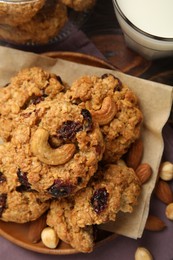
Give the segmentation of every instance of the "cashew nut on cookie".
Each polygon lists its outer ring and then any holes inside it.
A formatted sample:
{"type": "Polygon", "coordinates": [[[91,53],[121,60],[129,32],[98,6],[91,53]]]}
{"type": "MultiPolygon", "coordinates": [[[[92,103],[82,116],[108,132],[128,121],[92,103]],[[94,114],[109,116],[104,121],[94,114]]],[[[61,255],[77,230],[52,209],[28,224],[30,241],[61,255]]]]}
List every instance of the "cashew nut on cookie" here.
{"type": "Polygon", "coordinates": [[[111,122],[115,115],[117,111],[116,105],[113,99],[109,96],[107,97],[105,97],[102,103],[101,109],[96,111],[92,110],[90,111],[94,120],[100,124],[98,125],[105,125],[111,122]]]}
{"type": "Polygon", "coordinates": [[[49,136],[49,132],[46,130],[42,128],[38,128],[34,134],[31,140],[31,150],[34,155],[42,162],[49,165],[61,165],[67,163],[73,156],[75,152],[76,148],[74,144],[65,144],[55,149],[50,146],[48,142],[49,136]]]}

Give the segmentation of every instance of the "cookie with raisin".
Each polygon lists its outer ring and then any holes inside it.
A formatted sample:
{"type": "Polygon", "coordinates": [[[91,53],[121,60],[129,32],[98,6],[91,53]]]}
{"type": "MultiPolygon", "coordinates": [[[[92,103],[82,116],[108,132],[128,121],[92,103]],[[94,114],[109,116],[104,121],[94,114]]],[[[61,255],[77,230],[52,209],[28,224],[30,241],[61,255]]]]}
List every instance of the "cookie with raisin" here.
{"type": "Polygon", "coordinates": [[[141,192],[141,186],[140,182],[133,169],[125,166],[119,165],[111,164],[103,167],[99,169],[97,173],[90,182],[86,188],[78,192],[75,196],[74,201],[75,199],[74,206],[72,212],[72,219],[74,219],[79,227],[84,227],[89,225],[100,224],[105,223],[109,221],[115,221],[117,216],[118,212],[130,213],[133,212],[135,206],[138,202],[138,198],[141,192]],[[82,213],[85,212],[85,214],[82,213]]]}
{"type": "Polygon", "coordinates": [[[11,139],[11,143],[15,146],[16,152],[15,162],[21,170],[21,171],[27,173],[27,179],[33,189],[56,198],[72,195],[78,190],[86,186],[91,177],[94,175],[98,167],[98,163],[102,158],[105,146],[100,129],[97,123],[92,121],[92,117],[88,110],[84,109],[61,98],[54,100],[46,100],[35,105],[31,105],[17,116],[13,120],[13,130],[11,139]]]}
{"type": "Polygon", "coordinates": [[[45,100],[50,99],[54,99],[58,94],[63,92],[68,85],[62,81],[60,77],[52,73],[50,73],[39,67],[31,67],[20,70],[16,75],[12,77],[8,85],[0,88],[0,135],[4,141],[8,141],[10,139],[10,135],[13,128],[12,123],[13,118],[30,105],[35,105],[45,100]]]}
{"type": "Polygon", "coordinates": [[[139,106],[139,102],[137,97],[133,91],[127,86],[121,82],[118,78],[110,74],[106,74],[100,77],[96,76],[84,76],[76,80],[72,85],[69,91],[66,92],[70,101],[77,104],[81,107],[88,109],[90,112],[94,121],[98,122],[105,141],[106,148],[104,153],[103,160],[107,163],[116,163],[118,159],[122,157],[122,155],[126,153],[131,144],[140,137],[143,115],[139,106]]]}
{"type": "Polygon", "coordinates": [[[0,146],[0,219],[6,222],[26,223],[27,222],[32,221],[40,217],[43,213],[47,211],[50,205],[50,201],[45,199],[36,191],[32,190],[27,182],[25,174],[23,174],[14,162],[15,158],[14,156],[15,154],[14,147],[10,143],[6,143],[0,146]]]}
{"type": "Polygon", "coordinates": [[[48,211],[47,218],[47,225],[53,228],[56,232],[59,238],[66,243],[71,245],[74,248],[80,252],[88,253],[89,252],[93,251],[94,245],[94,231],[93,226],[87,226],[83,228],[80,228],[76,223],[74,218],[72,221],[71,215],[72,209],[74,205],[73,199],[62,199],[60,202],[54,201],[51,202],[50,210],[48,211]]]}
{"type": "Polygon", "coordinates": [[[141,190],[141,185],[133,169],[125,166],[120,166],[111,164],[100,168],[90,181],[86,188],[80,190],[75,194],[73,198],[65,198],[59,201],[52,201],[47,216],[47,224],[55,229],[60,238],[67,243],[78,250],[83,252],[92,251],[93,249],[96,238],[94,231],[97,225],[116,220],[117,212],[131,213],[138,201],[141,190]]]}

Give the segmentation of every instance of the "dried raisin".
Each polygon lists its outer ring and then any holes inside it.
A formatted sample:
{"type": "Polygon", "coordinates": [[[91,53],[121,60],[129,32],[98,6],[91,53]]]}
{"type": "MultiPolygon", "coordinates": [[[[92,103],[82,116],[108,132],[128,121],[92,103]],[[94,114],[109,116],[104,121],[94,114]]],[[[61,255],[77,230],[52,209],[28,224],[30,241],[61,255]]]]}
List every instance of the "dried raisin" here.
{"type": "Polygon", "coordinates": [[[92,130],[92,126],[93,126],[91,113],[86,109],[82,109],[81,114],[83,115],[84,121],[83,126],[85,130],[90,131],[92,130]]]}
{"type": "Polygon", "coordinates": [[[103,74],[101,77],[101,79],[104,79],[110,76],[111,76],[118,81],[118,82],[115,87],[114,90],[115,91],[121,91],[122,87],[122,83],[119,78],[118,78],[111,74],[105,73],[107,74],[103,74]]]}
{"type": "Polygon", "coordinates": [[[67,182],[63,182],[62,180],[55,180],[53,185],[48,189],[48,191],[52,196],[57,198],[66,197],[71,194],[72,191],[74,187],[73,186],[73,185],[67,182]]]}
{"type": "Polygon", "coordinates": [[[65,142],[68,141],[73,141],[75,137],[76,133],[82,130],[82,124],[80,122],[76,122],[71,120],[67,120],[67,121],[63,123],[61,127],[57,130],[57,134],[58,138],[64,140],[65,142]]]}
{"type": "Polygon", "coordinates": [[[0,184],[4,183],[6,180],[6,178],[2,172],[0,172],[0,184]]]}
{"type": "Polygon", "coordinates": [[[107,206],[108,201],[108,197],[109,195],[106,189],[107,188],[101,188],[97,190],[96,190],[93,195],[91,199],[91,204],[94,210],[97,214],[101,213],[107,206]]]}
{"type": "Polygon", "coordinates": [[[31,191],[31,186],[29,182],[28,183],[27,173],[22,171],[20,170],[22,169],[18,169],[17,173],[18,179],[21,184],[22,185],[18,187],[15,189],[19,192],[27,191],[31,191]]]}

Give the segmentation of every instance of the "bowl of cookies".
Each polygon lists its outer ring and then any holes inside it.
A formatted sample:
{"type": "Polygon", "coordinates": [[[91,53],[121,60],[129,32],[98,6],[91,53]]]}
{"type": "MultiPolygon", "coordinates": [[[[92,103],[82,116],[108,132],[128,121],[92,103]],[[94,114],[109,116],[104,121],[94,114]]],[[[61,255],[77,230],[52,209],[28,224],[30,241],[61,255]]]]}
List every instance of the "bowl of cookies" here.
{"type": "Polygon", "coordinates": [[[80,27],[85,20],[87,16],[95,5],[95,0],[82,1],[54,0],[51,1],[47,0],[7,0],[0,0],[0,40],[10,44],[21,45],[41,45],[46,44],[51,41],[56,41],[61,40],[68,36],[70,33],[73,25],[80,27]]]}

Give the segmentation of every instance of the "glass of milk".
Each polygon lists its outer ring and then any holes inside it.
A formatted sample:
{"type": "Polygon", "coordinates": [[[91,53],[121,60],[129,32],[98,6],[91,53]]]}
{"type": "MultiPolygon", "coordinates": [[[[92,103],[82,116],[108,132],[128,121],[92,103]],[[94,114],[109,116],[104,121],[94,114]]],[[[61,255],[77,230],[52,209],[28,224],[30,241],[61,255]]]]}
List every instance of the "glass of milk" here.
{"type": "Polygon", "coordinates": [[[121,27],[124,34],[125,40],[128,46],[148,59],[155,59],[164,57],[173,56],[173,0],[113,0],[113,3],[117,19],[121,27]]]}

